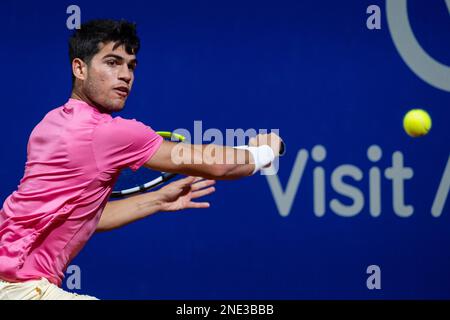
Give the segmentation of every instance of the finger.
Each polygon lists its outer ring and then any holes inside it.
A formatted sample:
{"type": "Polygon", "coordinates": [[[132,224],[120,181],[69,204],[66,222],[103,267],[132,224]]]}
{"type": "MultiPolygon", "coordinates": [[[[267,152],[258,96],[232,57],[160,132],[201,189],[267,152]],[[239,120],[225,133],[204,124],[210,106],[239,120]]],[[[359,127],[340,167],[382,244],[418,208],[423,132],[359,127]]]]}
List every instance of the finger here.
{"type": "Polygon", "coordinates": [[[191,185],[191,190],[194,191],[200,190],[214,185],[216,184],[216,181],[214,180],[205,180],[191,185]]]}
{"type": "Polygon", "coordinates": [[[188,177],[178,180],[183,182],[182,183],[185,185],[191,185],[199,182],[203,180],[205,180],[205,178],[201,177],[192,176],[188,176],[188,177]]]}
{"type": "Polygon", "coordinates": [[[208,208],[210,207],[210,203],[208,202],[191,202],[188,204],[188,208],[208,208]]]}
{"type": "Polygon", "coordinates": [[[215,188],[213,187],[209,187],[209,188],[196,191],[191,194],[191,199],[195,199],[212,193],[215,192],[215,188]]]}
{"type": "Polygon", "coordinates": [[[217,182],[214,180],[202,180],[204,181],[197,182],[191,185],[191,190],[195,191],[200,189],[214,185],[217,182]]]}
{"type": "Polygon", "coordinates": [[[182,185],[189,185],[193,183],[194,183],[194,181],[198,178],[193,176],[190,176],[183,178],[176,181],[174,182],[179,184],[182,185]]]}

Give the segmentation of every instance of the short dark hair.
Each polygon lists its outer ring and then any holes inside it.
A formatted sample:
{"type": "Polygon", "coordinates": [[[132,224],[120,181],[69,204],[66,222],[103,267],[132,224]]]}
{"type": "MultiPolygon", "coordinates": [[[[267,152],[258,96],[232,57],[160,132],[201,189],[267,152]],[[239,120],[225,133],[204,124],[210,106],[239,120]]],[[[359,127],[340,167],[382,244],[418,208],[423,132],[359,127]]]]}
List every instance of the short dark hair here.
{"type": "MultiPolygon", "coordinates": [[[[81,25],[80,29],[77,29],[69,39],[69,49],[70,65],[75,58],[78,58],[89,64],[93,56],[100,51],[99,44],[102,43],[106,44],[110,42],[115,42],[114,49],[124,44],[125,49],[128,54],[137,54],[140,47],[140,41],[136,31],[136,24],[123,20],[118,21],[109,19],[95,19],[81,25]]],[[[72,86],[75,82],[75,78],[72,73],[72,86]]]]}

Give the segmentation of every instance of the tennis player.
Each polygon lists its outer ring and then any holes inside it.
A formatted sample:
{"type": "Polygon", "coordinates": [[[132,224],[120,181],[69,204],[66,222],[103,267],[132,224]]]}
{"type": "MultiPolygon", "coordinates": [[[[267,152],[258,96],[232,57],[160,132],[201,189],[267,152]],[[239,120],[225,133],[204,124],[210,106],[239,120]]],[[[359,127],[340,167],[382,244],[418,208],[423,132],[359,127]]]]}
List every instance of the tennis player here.
{"type": "Polygon", "coordinates": [[[115,229],[158,212],[210,207],[208,202],[193,201],[214,192],[214,182],[218,179],[236,179],[249,176],[271,163],[278,154],[281,142],[277,135],[260,135],[251,139],[249,146],[232,147],[182,144],[165,141],[148,126],[137,120],[110,116],[115,112],[121,111],[132,88],[140,43],[134,24],[125,21],[94,20],[84,24],[71,37],[69,41],[73,85],[71,97],[65,104],[50,111],[33,130],[29,138],[25,171],[17,190],[7,197],[0,212],[0,299],[97,299],[94,297],[67,292],[60,288],[66,268],[95,231],[103,231],[115,229]],[[142,166],[159,171],[180,173],[189,176],[173,182],[158,190],[115,201],[107,202],[121,169],[128,167],[135,171],[142,166]],[[182,161],[173,161],[174,148],[182,148],[175,153],[182,154],[182,161]]]}

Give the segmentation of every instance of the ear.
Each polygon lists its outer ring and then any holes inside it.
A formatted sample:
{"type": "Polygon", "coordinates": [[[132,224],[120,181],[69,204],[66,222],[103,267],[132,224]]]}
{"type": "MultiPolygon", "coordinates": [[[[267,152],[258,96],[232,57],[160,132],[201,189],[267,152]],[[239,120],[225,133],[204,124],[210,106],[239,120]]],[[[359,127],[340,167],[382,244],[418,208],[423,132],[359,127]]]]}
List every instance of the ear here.
{"type": "Polygon", "coordinates": [[[72,62],[72,71],[75,77],[76,78],[80,80],[86,80],[87,76],[87,65],[85,62],[78,58],[75,58],[72,62]]]}

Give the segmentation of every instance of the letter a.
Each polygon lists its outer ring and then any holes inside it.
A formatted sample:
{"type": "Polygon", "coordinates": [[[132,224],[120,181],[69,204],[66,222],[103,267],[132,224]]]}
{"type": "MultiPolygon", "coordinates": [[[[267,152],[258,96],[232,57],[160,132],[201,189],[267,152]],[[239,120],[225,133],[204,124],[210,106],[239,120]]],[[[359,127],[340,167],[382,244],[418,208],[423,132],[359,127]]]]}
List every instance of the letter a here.
{"type": "Polygon", "coordinates": [[[377,289],[381,289],[381,271],[379,266],[375,265],[371,265],[367,267],[366,273],[371,275],[367,278],[366,284],[368,289],[370,290],[377,289]]]}
{"type": "Polygon", "coordinates": [[[376,5],[371,5],[367,8],[366,13],[368,14],[372,14],[367,18],[366,25],[369,30],[377,29],[381,29],[381,16],[380,11],[381,13],[380,7],[376,5]]]}
{"type": "Polygon", "coordinates": [[[67,18],[66,23],[67,28],[70,30],[76,29],[80,29],[81,25],[81,11],[79,6],[75,5],[71,5],[67,7],[66,13],[71,15],[67,18]]]}
{"type": "Polygon", "coordinates": [[[68,289],[81,289],[81,270],[79,266],[75,265],[70,265],[67,269],[67,273],[71,275],[67,278],[66,284],[68,289]]]}

